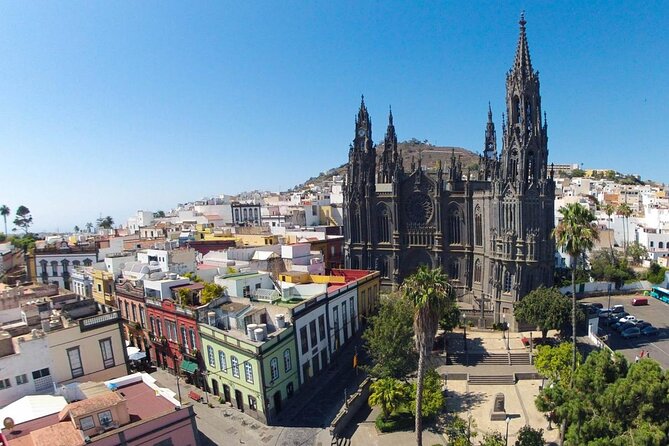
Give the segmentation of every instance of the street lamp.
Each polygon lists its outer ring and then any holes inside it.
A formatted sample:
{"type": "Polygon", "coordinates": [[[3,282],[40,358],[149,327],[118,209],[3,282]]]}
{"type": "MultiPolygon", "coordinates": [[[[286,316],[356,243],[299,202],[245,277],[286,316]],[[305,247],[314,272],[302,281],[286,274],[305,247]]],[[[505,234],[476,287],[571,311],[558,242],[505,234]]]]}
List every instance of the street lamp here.
{"type": "Polygon", "coordinates": [[[181,396],[179,378],[179,369],[177,366],[177,359],[178,359],[176,355],[173,356],[175,370],[177,391],[178,393],[179,408],[181,408],[182,401],[181,400],[181,396]]]}
{"type": "Polygon", "coordinates": [[[511,419],[510,416],[507,415],[506,420],[505,418],[506,426],[505,445],[506,446],[508,446],[508,440],[509,428],[509,424],[511,419]]]}

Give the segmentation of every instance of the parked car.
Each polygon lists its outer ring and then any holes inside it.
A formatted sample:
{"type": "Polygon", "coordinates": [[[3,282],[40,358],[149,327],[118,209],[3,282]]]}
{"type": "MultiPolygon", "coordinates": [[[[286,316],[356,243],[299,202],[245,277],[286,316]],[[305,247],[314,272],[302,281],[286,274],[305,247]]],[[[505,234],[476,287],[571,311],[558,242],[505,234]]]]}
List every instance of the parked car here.
{"type": "Polygon", "coordinates": [[[625,311],[624,306],[625,305],[615,305],[611,308],[613,314],[614,313],[621,313],[625,311]]]}
{"type": "Polygon", "coordinates": [[[600,309],[598,312],[598,316],[601,318],[606,318],[610,316],[612,314],[611,309],[605,308],[604,309],[600,309]]]}
{"type": "Polygon", "coordinates": [[[603,304],[598,302],[594,302],[589,304],[592,307],[598,309],[598,310],[603,309],[603,304]]]}
{"type": "Polygon", "coordinates": [[[643,298],[634,298],[631,303],[633,306],[637,306],[648,305],[648,299],[645,297],[641,297],[643,298]]]}
{"type": "Polygon", "coordinates": [[[612,328],[621,333],[625,331],[626,329],[631,328],[636,326],[633,322],[629,322],[621,323],[623,322],[619,322],[615,324],[612,328]]]}
{"type": "Polygon", "coordinates": [[[628,322],[632,322],[636,320],[636,317],[633,315],[628,315],[619,319],[619,322],[624,323],[628,322]]]}
{"type": "Polygon", "coordinates": [[[653,326],[647,326],[641,330],[641,333],[645,336],[658,336],[659,334],[659,329],[653,326]]]}
{"type": "Polygon", "coordinates": [[[641,332],[638,327],[631,327],[622,332],[622,337],[626,339],[634,338],[640,336],[641,332]]]}
{"type": "Polygon", "coordinates": [[[638,320],[635,322],[635,326],[639,328],[639,329],[643,331],[646,327],[649,327],[653,325],[651,323],[640,320],[638,320]]]}
{"type": "Polygon", "coordinates": [[[624,312],[622,313],[613,313],[608,317],[608,321],[609,325],[612,325],[620,321],[621,318],[628,316],[628,313],[624,312]]]}

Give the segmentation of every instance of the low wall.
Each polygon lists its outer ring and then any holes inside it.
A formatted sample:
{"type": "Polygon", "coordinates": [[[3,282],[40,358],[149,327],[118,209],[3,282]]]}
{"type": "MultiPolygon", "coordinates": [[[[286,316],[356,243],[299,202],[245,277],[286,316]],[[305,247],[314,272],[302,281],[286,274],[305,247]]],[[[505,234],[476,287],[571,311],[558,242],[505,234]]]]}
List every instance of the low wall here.
{"type": "Polygon", "coordinates": [[[337,438],[339,435],[362,406],[367,404],[370,392],[371,378],[366,378],[361,384],[357,391],[350,395],[331,423],[330,430],[332,437],[337,438]]]}
{"type": "MultiPolygon", "coordinates": [[[[625,284],[617,290],[614,283],[601,281],[576,284],[576,292],[577,296],[596,295],[606,295],[610,292],[612,295],[619,294],[626,294],[640,292],[651,288],[650,282],[644,280],[625,284]]],[[[559,289],[562,294],[572,293],[572,286],[568,285],[559,289]]]]}

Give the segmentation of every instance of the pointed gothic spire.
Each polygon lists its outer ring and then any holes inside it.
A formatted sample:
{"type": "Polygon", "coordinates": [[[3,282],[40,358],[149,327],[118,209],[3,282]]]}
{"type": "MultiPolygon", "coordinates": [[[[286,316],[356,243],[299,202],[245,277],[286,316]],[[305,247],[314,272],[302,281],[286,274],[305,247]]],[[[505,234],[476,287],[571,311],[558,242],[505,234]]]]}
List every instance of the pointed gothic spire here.
{"type": "Polygon", "coordinates": [[[393,124],[393,120],[392,107],[393,106],[389,105],[389,126],[392,126],[393,124]]]}
{"type": "Polygon", "coordinates": [[[489,105],[488,116],[488,122],[491,123],[492,123],[492,115],[491,104],[489,100],[488,107],[489,105]]]}
{"type": "Polygon", "coordinates": [[[531,75],[532,69],[529,48],[526,35],[526,27],[525,12],[522,10],[519,22],[520,30],[515,59],[513,71],[523,76],[531,75]]]}

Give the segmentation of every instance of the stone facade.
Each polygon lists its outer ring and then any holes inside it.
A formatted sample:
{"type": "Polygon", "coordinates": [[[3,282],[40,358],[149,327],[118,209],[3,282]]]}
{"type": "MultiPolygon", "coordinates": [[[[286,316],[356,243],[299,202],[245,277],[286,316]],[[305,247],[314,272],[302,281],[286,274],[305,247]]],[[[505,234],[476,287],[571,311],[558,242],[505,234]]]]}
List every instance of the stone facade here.
{"type": "Polygon", "coordinates": [[[344,206],[345,252],[347,268],[379,269],[386,287],[398,284],[422,263],[432,267],[441,266],[457,290],[459,299],[498,322],[507,321],[515,328],[512,304],[540,285],[552,286],[555,248],[551,235],[554,223],[554,202],[555,188],[552,169],[548,167],[547,130],[546,117],[542,117],[538,72],[532,69],[526,36],[525,21],[521,16],[519,38],[514,65],[506,76],[506,120],[503,116],[502,151],[498,156],[495,127],[489,107],[484,150],[480,156],[477,171],[464,172],[459,158],[452,154],[449,163],[428,169],[421,165],[421,156],[407,168],[403,165],[391,111],[381,153],[377,155],[372,138],[372,124],[363,99],[355,122],[355,138],[350,148],[344,206]]]}

